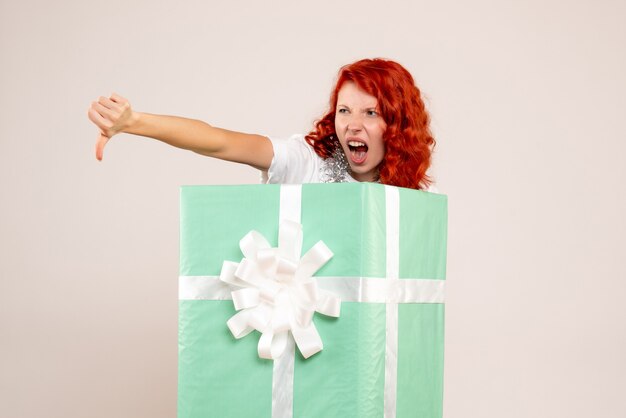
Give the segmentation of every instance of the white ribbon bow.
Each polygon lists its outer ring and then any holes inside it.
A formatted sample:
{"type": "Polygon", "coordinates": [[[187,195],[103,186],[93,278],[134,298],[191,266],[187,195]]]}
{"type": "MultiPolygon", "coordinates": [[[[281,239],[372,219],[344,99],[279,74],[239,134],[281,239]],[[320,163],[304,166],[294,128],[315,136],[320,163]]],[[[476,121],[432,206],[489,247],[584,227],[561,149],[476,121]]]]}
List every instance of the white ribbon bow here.
{"type": "Polygon", "coordinates": [[[226,322],[235,339],[242,338],[255,329],[262,334],[258,344],[259,357],[267,359],[277,359],[282,355],[286,348],[290,330],[303,357],[307,358],[323,349],[323,343],[312,320],[315,311],[330,316],[339,317],[341,300],[329,292],[318,288],[316,280],[312,276],[334,255],[322,241],[317,242],[305,255],[300,258],[302,247],[302,224],[283,219],[279,228],[279,243],[277,248],[272,248],[266,239],[257,231],[251,231],[240,240],[240,248],[244,256],[240,263],[224,261],[220,275],[220,280],[240,289],[231,292],[235,308],[238,312],[226,322]]]}

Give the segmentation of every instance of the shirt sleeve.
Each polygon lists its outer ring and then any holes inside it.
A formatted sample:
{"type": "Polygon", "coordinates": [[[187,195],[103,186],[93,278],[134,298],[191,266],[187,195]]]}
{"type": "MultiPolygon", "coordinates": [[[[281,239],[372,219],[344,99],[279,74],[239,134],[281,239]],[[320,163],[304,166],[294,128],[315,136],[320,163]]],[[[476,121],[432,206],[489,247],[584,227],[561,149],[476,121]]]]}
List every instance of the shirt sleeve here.
{"type": "Polygon", "coordinates": [[[304,139],[304,135],[298,134],[286,139],[269,138],[273,147],[274,156],[267,172],[262,173],[262,180],[264,183],[285,184],[298,184],[314,182],[317,170],[316,163],[318,158],[313,149],[304,139]]]}

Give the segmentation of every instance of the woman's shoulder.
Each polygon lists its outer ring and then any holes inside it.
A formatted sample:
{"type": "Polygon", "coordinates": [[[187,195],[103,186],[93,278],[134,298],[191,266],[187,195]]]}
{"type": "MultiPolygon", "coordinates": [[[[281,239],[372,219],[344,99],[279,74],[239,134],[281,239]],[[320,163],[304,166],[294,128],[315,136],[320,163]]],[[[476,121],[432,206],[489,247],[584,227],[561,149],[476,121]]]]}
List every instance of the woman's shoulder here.
{"type": "Polygon", "coordinates": [[[270,167],[267,172],[262,178],[263,182],[276,183],[304,183],[317,182],[319,169],[322,159],[315,152],[313,148],[306,140],[304,134],[295,134],[285,138],[267,136],[272,143],[274,155],[270,167]]]}
{"type": "Polygon", "coordinates": [[[270,136],[268,137],[272,143],[283,144],[292,147],[296,148],[300,147],[312,150],[312,148],[306,140],[306,134],[297,133],[291,135],[287,137],[278,137],[270,136]]]}
{"type": "Polygon", "coordinates": [[[306,136],[303,134],[294,134],[286,138],[274,137],[268,137],[270,140],[274,149],[274,154],[284,158],[300,160],[312,160],[316,161],[322,158],[316,154],[314,149],[306,140],[306,136]]]}

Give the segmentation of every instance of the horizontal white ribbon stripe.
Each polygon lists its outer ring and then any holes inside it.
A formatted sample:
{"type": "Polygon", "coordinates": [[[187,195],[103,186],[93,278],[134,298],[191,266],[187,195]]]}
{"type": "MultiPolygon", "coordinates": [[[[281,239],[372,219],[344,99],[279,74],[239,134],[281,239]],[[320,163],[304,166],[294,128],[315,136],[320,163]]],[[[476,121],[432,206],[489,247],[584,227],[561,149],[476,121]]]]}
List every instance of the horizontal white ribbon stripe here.
{"type": "MultiPolygon", "coordinates": [[[[386,279],[382,278],[315,276],[320,288],[329,291],[341,298],[342,302],[391,303],[445,303],[445,281],[428,279],[386,279]]],[[[227,284],[219,280],[219,276],[179,276],[179,300],[232,300],[232,288],[227,284]]]]}

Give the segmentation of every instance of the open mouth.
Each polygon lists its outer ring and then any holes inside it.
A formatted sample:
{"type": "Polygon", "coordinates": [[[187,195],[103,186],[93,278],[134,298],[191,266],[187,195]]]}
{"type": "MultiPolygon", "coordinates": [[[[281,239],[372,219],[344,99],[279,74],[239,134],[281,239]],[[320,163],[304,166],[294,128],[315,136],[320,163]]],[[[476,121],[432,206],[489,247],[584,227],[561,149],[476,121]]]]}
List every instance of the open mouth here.
{"type": "Polygon", "coordinates": [[[359,164],[363,163],[367,156],[368,146],[364,143],[359,141],[351,140],[347,142],[350,153],[350,158],[354,163],[359,164]]]}

